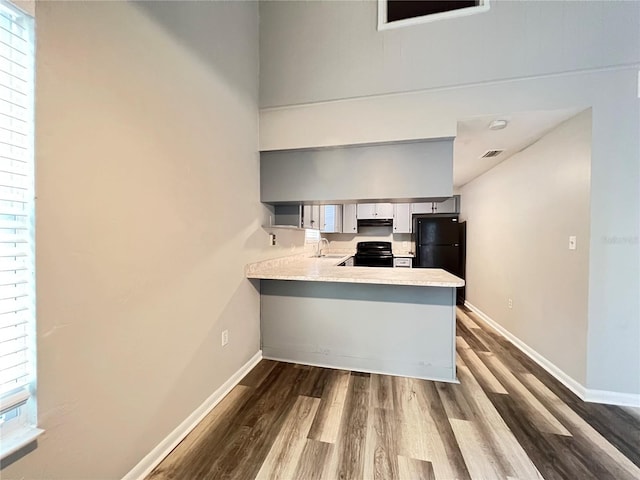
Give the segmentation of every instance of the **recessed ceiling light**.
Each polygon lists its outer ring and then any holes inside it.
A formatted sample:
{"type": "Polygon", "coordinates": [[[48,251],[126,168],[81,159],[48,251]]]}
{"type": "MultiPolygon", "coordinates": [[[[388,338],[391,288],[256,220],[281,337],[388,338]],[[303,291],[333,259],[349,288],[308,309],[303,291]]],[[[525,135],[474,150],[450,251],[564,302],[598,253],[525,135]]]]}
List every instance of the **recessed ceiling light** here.
{"type": "Polygon", "coordinates": [[[508,120],[499,119],[497,120],[493,120],[489,125],[489,129],[492,130],[500,130],[506,128],[508,124],[508,120]]]}

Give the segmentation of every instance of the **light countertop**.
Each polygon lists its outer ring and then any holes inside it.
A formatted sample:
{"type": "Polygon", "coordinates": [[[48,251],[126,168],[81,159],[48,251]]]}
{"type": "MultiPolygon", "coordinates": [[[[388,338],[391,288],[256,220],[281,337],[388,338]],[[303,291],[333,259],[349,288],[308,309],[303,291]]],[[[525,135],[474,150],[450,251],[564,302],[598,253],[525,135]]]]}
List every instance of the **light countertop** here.
{"type": "Polygon", "coordinates": [[[263,261],[247,265],[245,269],[246,277],[256,279],[287,280],[327,282],[358,283],[423,286],[436,287],[461,287],[465,284],[463,280],[441,269],[421,268],[397,268],[337,266],[352,255],[348,254],[335,253],[318,258],[304,254],[263,261]]]}

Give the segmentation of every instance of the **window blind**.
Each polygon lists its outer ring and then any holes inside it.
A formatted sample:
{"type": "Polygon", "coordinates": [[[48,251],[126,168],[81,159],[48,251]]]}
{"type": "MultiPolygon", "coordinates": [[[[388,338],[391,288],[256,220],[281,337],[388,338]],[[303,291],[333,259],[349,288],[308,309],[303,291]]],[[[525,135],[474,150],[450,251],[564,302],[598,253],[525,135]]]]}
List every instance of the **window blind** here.
{"type": "MultiPolygon", "coordinates": [[[[28,427],[29,415],[22,406],[27,403],[34,387],[35,361],[35,343],[34,206],[33,105],[34,62],[33,19],[4,0],[0,0],[0,415],[0,425],[4,437],[7,431],[21,433],[20,426],[28,427]]],[[[7,454],[3,446],[1,454],[7,454]]]]}

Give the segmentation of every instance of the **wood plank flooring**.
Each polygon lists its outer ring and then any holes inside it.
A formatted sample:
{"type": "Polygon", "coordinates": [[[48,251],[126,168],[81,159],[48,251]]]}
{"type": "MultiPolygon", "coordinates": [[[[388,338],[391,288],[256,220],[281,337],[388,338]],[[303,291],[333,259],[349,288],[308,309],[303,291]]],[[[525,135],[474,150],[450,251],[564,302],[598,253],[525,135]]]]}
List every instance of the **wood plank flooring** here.
{"type": "Polygon", "coordinates": [[[478,321],[471,312],[458,308],[457,369],[460,385],[306,366],[262,360],[150,474],[148,480],[181,479],[294,479],[307,480],[362,479],[366,480],[471,479],[559,479],[636,480],[640,478],[640,417],[626,409],[583,402],[499,334],[478,321]]]}

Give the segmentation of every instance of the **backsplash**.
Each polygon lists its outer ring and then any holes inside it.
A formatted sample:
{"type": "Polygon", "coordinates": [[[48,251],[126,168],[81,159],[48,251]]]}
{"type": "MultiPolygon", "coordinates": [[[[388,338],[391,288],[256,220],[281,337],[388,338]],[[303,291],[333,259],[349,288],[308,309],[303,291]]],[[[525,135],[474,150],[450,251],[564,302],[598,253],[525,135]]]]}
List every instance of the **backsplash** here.
{"type": "Polygon", "coordinates": [[[392,250],[395,252],[401,252],[414,251],[412,238],[412,234],[407,233],[399,234],[392,234],[389,227],[360,227],[357,234],[333,233],[321,235],[330,242],[330,248],[335,249],[351,249],[355,250],[358,242],[363,241],[392,241],[392,250]]]}

